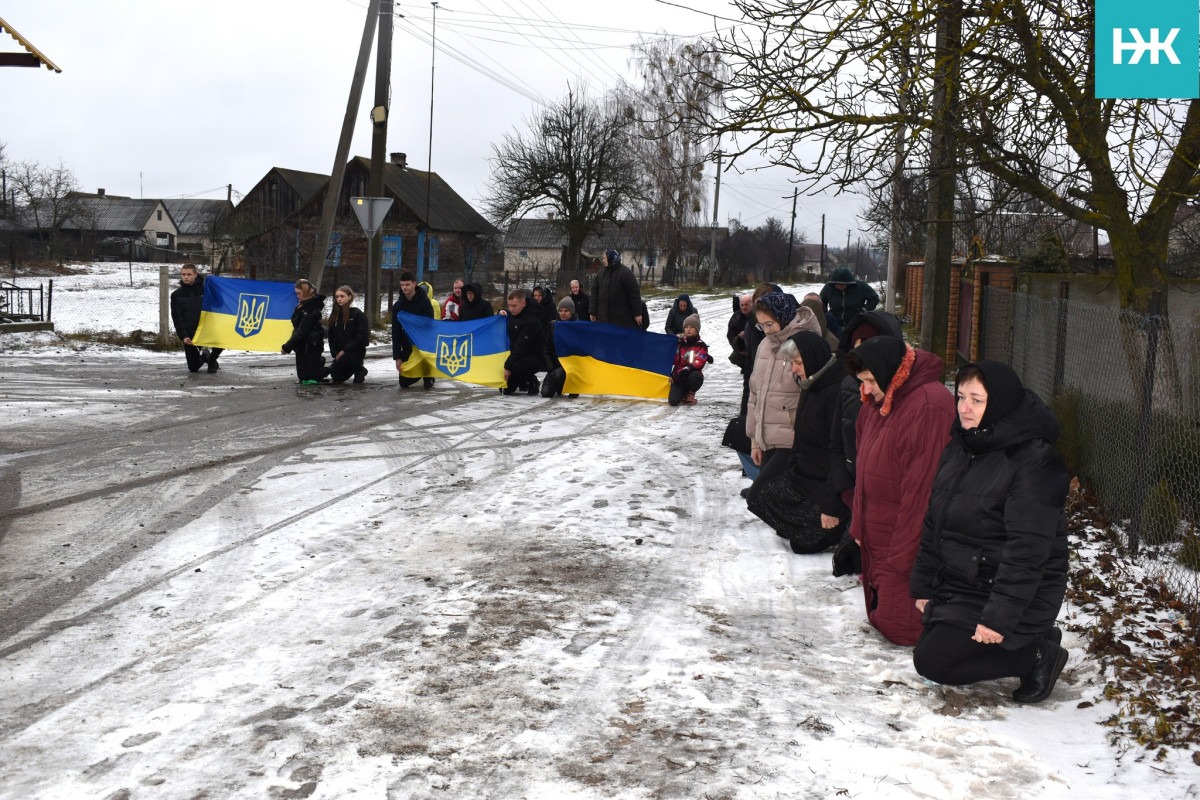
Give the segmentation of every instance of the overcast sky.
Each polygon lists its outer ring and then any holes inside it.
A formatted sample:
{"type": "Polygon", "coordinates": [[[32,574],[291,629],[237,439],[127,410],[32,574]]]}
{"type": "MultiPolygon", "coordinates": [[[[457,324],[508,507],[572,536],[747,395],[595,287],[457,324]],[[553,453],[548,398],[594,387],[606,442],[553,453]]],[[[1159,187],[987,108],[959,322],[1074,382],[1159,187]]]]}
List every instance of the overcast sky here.
{"type": "MultiPolygon", "coordinates": [[[[366,0],[212,0],[185,2],[154,0],[6,0],[1,16],[63,70],[59,75],[44,69],[0,68],[0,136],[10,160],[68,165],[85,190],[132,196],[221,198],[231,182],[236,202],[274,166],[329,174],[334,158],[366,12],[366,0]]],[[[432,168],[479,209],[487,187],[492,143],[526,123],[541,101],[559,99],[569,83],[584,83],[595,97],[630,74],[630,47],[640,35],[694,36],[732,26],[738,12],[722,0],[605,0],[450,0],[437,6],[432,168]]],[[[425,170],[429,157],[432,3],[398,3],[393,54],[389,151],[405,151],[412,166],[425,170]]],[[[784,169],[723,173],[718,214],[722,225],[732,216],[753,227],[776,215],[787,227],[793,187],[784,169]]],[[[820,241],[821,214],[827,214],[826,243],[838,247],[859,236],[862,197],[800,197],[795,230],[810,242],[820,241]]],[[[375,66],[371,62],[351,154],[370,156],[369,110],[373,102],[375,66]]],[[[0,51],[19,51],[17,42],[0,36],[0,51]]]]}

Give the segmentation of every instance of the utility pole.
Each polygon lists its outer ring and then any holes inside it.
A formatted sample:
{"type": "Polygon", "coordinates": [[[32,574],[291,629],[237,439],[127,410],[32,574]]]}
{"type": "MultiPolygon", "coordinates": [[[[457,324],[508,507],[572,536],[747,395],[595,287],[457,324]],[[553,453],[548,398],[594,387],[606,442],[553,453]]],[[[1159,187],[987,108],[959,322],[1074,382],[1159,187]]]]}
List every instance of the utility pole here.
{"type": "Polygon", "coordinates": [[[436,49],[436,25],[438,2],[432,2],[433,10],[432,34],[430,106],[429,119],[425,215],[426,228],[423,246],[423,258],[422,267],[427,269],[429,262],[429,256],[432,251],[431,242],[432,226],[430,216],[431,206],[432,151],[433,131],[436,49]]]}
{"type": "MultiPolygon", "coordinates": [[[[393,0],[379,0],[379,24],[376,54],[376,72],[374,106],[371,113],[372,129],[372,145],[369,190],[371,198],[384,197],[384,178],[388,124],[390,108],[390,81],[393,23],[393,0]]],[[[369,238],[368,245],[367,271],[364,301],[367,318],[372,325],[380,321],[380,294],[382,251],[382,232],[369,238]]]]}
{"type": "Polygon", "coordinates": [[[708,288],[711,292],[714,287],[714,275],[716,267],[716,241],[718,225],[718,210],[721,170],[722,153],[719,149],[716,154],[717,159],[716,166],[716,177],[714,195],[713,214],[710,243],[710,262],[708,280],[708,288]]]}
{"type": "Polygon", "coordinates": [[[821,220],[821,231],[820,254],[820,266],[821,278],[823,281],[826,275],[825,266],[825,223],[826,215],[822,213],[821,220]]]}
{"type": "Polygon", "coordinates": [[[796,213],[798,189],[794,187],[793,198],[793,203],[791,217],[787,263],[787,268],[788,280],[792,279],[791,273],[793,246],[794,246],[794,232],[796,213]]]}
{"type": "Polygon", "coordinates": [[[358,111],[380,4],[380,0],[369,0],[369,4],[357,61],[332,172],[322,206],[322,214],[310,262],[308,279],[319,291],[334,221],[341,192],[341,185],[344,175],[346,162],[353,133],[355,116],[358,111]]]}

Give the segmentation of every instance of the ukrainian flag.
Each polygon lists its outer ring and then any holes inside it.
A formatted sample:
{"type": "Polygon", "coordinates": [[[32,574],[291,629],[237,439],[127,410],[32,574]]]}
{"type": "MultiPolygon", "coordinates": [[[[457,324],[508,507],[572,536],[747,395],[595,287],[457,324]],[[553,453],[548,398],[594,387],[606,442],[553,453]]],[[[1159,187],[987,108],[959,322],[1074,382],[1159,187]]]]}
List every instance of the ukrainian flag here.
{"type": "Polygon", "coordinates": [[[200,321],[192,343],[199,347],[213,347],[278,353],[281,347],[292,335],[291,315],[297,303],[292,283],[245,280],[209,276],[205,278],[200,321]]]}
{"type": "Polygon", "coordinates": [[[558,321],[554,327],[555,349],[566,374],[564,394],[612,395],[658,399],[667,399],[670,376],[678,346],[677,337],[602,323],[558,321]]]}
{"type": "Polygon", "coordinates": [[[509,343],[507,329],[507,317],[497,316],[471,321],[441,321],[400,311],[397,318],[412,343],[412,353],[402,365],[401,374],[405,377],[421,377],[444,378],[497,388],[506,386],[503,373],[505,362],[509,355],[509,343]]]}

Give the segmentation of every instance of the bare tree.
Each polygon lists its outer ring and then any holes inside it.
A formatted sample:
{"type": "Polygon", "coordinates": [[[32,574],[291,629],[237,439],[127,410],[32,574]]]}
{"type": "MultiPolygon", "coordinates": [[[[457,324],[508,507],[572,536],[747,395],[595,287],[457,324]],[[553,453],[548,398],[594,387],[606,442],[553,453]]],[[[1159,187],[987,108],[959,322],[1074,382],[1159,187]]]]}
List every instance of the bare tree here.
{"type": "Polygon", "coordinates": [[[25,213],[34,230],[47,248],[47,255],[58,255],[57,245],[61,224],[71,218],[79,228],[91,227],[92,222],[86,206],[78,196],[79,184],[72,171],[61,162],[55,167],[45,167],[35,161],[25,161],[15,165],[9,175],[18,204],[24,206],[25,213]]]}
{"type": "MultiPolygon", "coordinates": [[[[1146,310],[1151,292],[1164,286],[1170,225],[1180,204],[1200,194],[1200,100],[1166,101],[1096,99],[1091,63],[1094,3],[1087,0],[983,0],[965,8],[955,87],[954,132],[960,164],[988,174],[1060,215],[1107,231],[1113,248],[1121,308],[1146,310]]],[[[720,48],[731,68],[726,105],[712,132],[738,134],[738,154],[759,150],[775,163],[789,165],[815,185],[847,187],[888,174],[896,137],[907,128],[919,143],[927,137],[934,119],[932,79],[937,59],[919,59],[907,84],[897,87],[889,55],[930,39],[942,1],[932,6],[885,0],[735,0],[757,34],[734,32],[720,36],[720,48]],[[901,90],[914,100],[901,115],[897,99],[901,90]]]]}
{"type": "Polygon", "coordinates": [[[715,143],[706,143],[702,126],[717,102],[725,76],[722,58],[705,39],[684,42],[666,36],[653,39],[640,39],[634,50],[641,87],[621,87],[626,116],[634,123],[633,144],[644,176],[643,195],[637,214],[647,222],[646,233],[654,240],[646,244],[663,248],[667,257],[661,280],[666,284],[676,283],[676,269],[685,251],[682,232],[700,218],[706,197],[704,164],[713,157],[715,143]]]}
{"type": "Polygon", "coordinates": [[[637,196],[637,169],[627,134],[617,114],[607,112],[597,103],[589,100],[570,87],[566,96],[527,121],[527,132],[507,134],[499,145],[493,145],[492,174],[486,204],[492,219],[500,224],[539,209],[553,210],[555,222],[567,236],[567,263],[562,266],[571,271],[579,269],[583,244],[587,236],[599,232],[604,221],[617,222],[619,213],[637,196]]]}

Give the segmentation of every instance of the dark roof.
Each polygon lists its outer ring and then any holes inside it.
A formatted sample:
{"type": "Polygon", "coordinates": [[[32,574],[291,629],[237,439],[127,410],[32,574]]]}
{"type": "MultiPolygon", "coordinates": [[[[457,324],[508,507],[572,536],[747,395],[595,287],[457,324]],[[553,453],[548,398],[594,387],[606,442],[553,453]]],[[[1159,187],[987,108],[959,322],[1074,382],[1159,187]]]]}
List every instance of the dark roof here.
{"type": "Polygon", "coordinates": [[[36,47],[21,35],[8,23],[0,18],[0,33],[6,32],[26,50],[26,58],[22,59],[15,56],[10,59],[10,63],[22,66],[44,66],[57,73],[62,73],[61,69],[48,58],[36,47]]]}
{"type": "Polygon", "coordinates": [[[232,209],[232,204],[225,200],[197,199],[169,199],[161,201],[175,222],[180,235],[211,235],[217,222],[226,216],[232,209]]]}
{"type": "MultiPolygon", "coordinates": [[[[499,231],[481,215],[443,180],[437,173],[417,170],[388,163],[384,165],[385,189],[431,230],[481,234],[493,234],[499,231]],[[426,213],[428,191],[428,216],[426,213]]],[[[353,159],[365,170],[370,171],[370,159],[360,156],[353,159]]]]}
{"type": "Polygon", "coordinates": [[[275,167],[270,171],[277,174],[294,189],[298,196],[303,197],[302,204],[307,202],[320,190],[325,187],[329,180],[329,175],[275,167]]]}
{"type": "Polygon", "coordinates": [[[100,231],[126,232],[143,231],[146,223],[161,201],[154,199],[135,199],[100,197],[81,197],[76,200],[80,207],[80,213],[65,220],[60,227],[69,230],[78,229],[100,231]]]}

